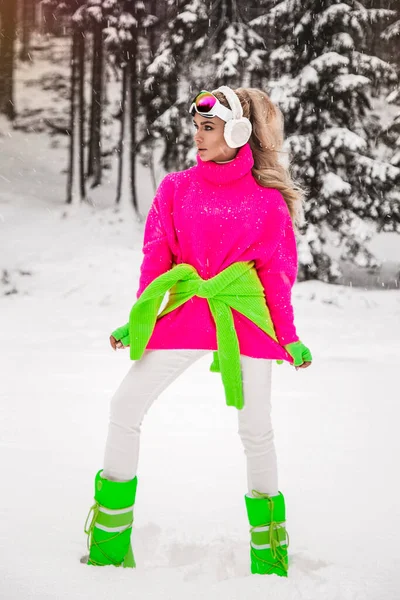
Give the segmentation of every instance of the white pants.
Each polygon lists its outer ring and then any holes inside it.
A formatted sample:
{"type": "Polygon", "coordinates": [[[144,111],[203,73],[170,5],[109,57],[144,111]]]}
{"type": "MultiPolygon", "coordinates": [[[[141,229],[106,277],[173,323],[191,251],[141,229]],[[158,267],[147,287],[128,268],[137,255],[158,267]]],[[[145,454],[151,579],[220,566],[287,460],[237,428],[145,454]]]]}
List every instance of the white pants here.
{"type": "MultiPolygon", "coordinates": [[[[119,481],[128,481],[136,475],[138,460],[141,424],[146,413],[155,399],[185,370],[198,359],[210,352],[202,350],[155,350],[146,352],[139,361],[135,361],[113,397],[111,403],[109,428],[104,460],[103,477],[119,481]]],[[[238,431],[242,441],[247,459],[247,472],[248,494],[254,489],[272,495],[278,495],[277,464],[274,437],[271,420],[271,360],[240,356],[241,363],[244,397],[244,408],[238,411],[238,431]]],[[[231,407],[226,410],[236,410],[231,407]]]]}

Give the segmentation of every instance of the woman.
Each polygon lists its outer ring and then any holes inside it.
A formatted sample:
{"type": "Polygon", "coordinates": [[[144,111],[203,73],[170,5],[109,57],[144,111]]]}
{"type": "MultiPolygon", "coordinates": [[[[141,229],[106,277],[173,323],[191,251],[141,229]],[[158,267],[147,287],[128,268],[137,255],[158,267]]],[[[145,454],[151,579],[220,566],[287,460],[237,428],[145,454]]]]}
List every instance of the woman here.
{"type": "Polygon", "coordinates": [[[88,564],[135,566],[130,543],[136,487],[140,429],[144,415],[158,395],[189,366],[207,352],[214,351],[212,370],[221,372],[227,404],[238,409],[239,431],[247,458],[248,488],[245,500],[251,531],[250,553],[252,573],[287,575],[288,567],[284,496],[278,489],[277,465],[271,420],[271,365],[273,359],[288,361],[299,369],[311,365],[311,352],[300,342],[295,329],[290,293],[298,272],[294,225],[301,208],[301,193],[293,184],[287,171],[278,161],[283,139],[281,114],[264,92],[256,89],[231,89],[224,85],[213,93],[201,91],[190,107],[195,131],[194,140],[198,149],[197,165],[187,170],[167,175],[159,186],[146,223],[138,299],[131,311],[129,323],[113,332],[110,342],[114,350],[129,346],[131,359],[136,360],[112,400],[110,422],[103,469],[97,473],[95,484],[95,502],[90,525],[85,527],[90,552],[88,564]],[[169,301],[159,315],[164,294],[169,291],[169,301]]]}

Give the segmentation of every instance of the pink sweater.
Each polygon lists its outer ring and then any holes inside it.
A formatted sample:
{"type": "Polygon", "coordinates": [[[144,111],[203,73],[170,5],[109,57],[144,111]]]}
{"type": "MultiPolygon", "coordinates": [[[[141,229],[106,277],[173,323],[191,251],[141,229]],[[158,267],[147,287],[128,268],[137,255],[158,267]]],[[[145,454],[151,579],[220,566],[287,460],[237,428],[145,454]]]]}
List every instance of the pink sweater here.
{"type": "MultiPolygon", "coordinates": [[[[233,310],[234,321],[239,341],[241,354],[257,358],[284,359],[291,362],[291,358],[282,346],[299,339],[296,333],[291,298],[291,290],[297,275],[297,257],[295,237],[287,206],[279,191],[259,186],[251,172],[254,163],[250,145],[245,144],[232,162],[225,164],[203,161],[197,156],[197,165],[185,171],[168,174],[161,182],[147,218],[144,237],[143,257],[138,297],[151,281],[178,263],[190,263],[203,279],[209,279],[235,262],[253,260],[260,278],[279,342],[276,342],[245,317],[233,310]]],[[[215,325],[206,299],[195,297],[177,309],[158,320],[146,349],[217,349],[215,325]]]]}

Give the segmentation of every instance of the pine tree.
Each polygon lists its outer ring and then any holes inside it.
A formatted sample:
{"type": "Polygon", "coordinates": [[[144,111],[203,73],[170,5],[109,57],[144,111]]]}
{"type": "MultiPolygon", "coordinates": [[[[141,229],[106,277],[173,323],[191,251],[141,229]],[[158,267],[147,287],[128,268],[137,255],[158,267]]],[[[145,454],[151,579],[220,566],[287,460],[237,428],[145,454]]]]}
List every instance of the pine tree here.
{"type": "Polygon", "coordinates": [[[70,124],[69,161],[67,179],[67,204],[77,204],[82,201],[86,200],[86,188],[84,162],[85,146],[85,96],[84,92],[85,74],[85,44],[87,25],[87,19],[85,7],[85,0],[64,0],[60,2],[56,0],[44,0],[44,5],[53,10],[55,18],[70,17],[72,38],[71,45],[70,98],[70,124]]]}
{"type": "Polygon", "coordinates": [[[151,134],[146,143],[150,153],[157,138],[162,138],[165,142],[162,160],[165,170],[178,170],[193,164],[195,157],[192,138],[193,134],[190,118],[187,111],[188,105],[194,94],[202,89],[213,89],[222,84],[229,84],[235,87],[242,85],[253,85],[259,82],[267,54],[265,41],[248,25],[248,16],[255,16],[256,9],[243,6],[239,8],[239,4],[233,0],[216,0],[211,3],[204,0],[169,0],[169,11],[168,28],[162,37],[157,53],[147,69],[148,76],[145,83],[146,95],[144,102],[146,109],[146,126],[151,134]]]}
{"type": "MultiPolygon", "coordinates": [[[[213,79],[214,86],[225,85],[236,87],[254,85],[254,75],[263,71],[267,55],[267,46],[264,40],[249,25],[249,17],[252,13],[248,7],[244,6],[240,7],[235,0],[220,0],[214,4],[214,8],[211,14],[211,21],[215,29],[211,29],[210,39],[207,45],[211,53],[211,60],[215,66],[215,75],[213,79]],[[215,37],[215,44],[212,43],[215,37]]],[[[203,61],[205,57],[201,56],[203,61]]]]}
{"type": "MultiPolygon", "coordinates": [[[[398,51],[400,47],[400,20],[399,18],[400,2],[396,0],[396,4],[398,5],[398,9],[395,13],[395,17],[390,25],[382,32],[382,38],[392,49],[393,58],[396,57],[398,69],[400,73],[400,60],[398,55],[398,51]]],[[[390,163],[400,168],[400,111],[387,126],[386,135],[386,141],[391,148],[393,153],[390,163]]],[[[394,89],[392,90],[387,99],[390,104],[400,105],[400,87],[399,85],[394,89]]]]}
{"type": "Polygon", "coordinates": [[[388,61],[397,64],[397,67],[400,67],[400,58],[398,54],[399,46],[395,44],[388,44],[387,39],[384,34],[388,27],[396,18],[396,12],[399,19],[400,0],[364,0],[366,8],[379,9],[386,9],[386,14],[380,19],[370,23],[371,42],[369,50],[371,54],[375,54],[388,61]]]}
{"type": "Polygon", "coordinates": [[[90,113],[90,119],[88,141],[88,150],[87,177],[92,179],[91,188],[95,187],[101,184],[102,178],[102,121],[103,105],[105,97],[104,91],[104,64],[105,60],[104,51],[104,42],[103,35],[104,31],[110,24],[110,18],[112,18],[115,11],[115,7],[114,3],[107,0],[85,0],[84,8],[88,31],[92,34],[91,96],[90,113]]]}
{"type": "Polygon", "coordinates": [[[399,192],[395,189],[399,182],[400,169],[374,157],[376,139],[380,132],[379,124],[372,114],[369,94],[372,86],[389,85],[396,79],[395,68],[378,58],[367,54],[369,40],[367,35],[369,24],[387,16],[387,11],[364,8],[361,2],[354,0],[284,0],[269,2],[269,11],[252,22],[266,36],[271,29],[280,32],[281,40],[270,55],[270,70],[276,74],[276,80],[270,82],[272,99],[279,104],[284,114],[288,150],[293,164],[292,169],[294,177],[308,192],[306,204],[304,234],[299,243],[300,277],[304,279],[315,278],[333,282],[340,273],[338,265],[331,257],[329,247],[334,244],[341,248],[341,258],[366,267],[377,263],[366,246],[373,230],[400,231],[399,192]]]}
{"type": "Polygon", "coordinates": [[[394,62],[397,66],[398,71],[400,72],[400,58],[399,54],[400,46],[400,0],[388,0],[389,5],[388,8],[392,9],[391,14],[391,22],[387,24],[380,36],[382,40],[387,44],[386,52],[389,56],[390,60],[394,62]]]}
{"type": "Polygon", "coordinates": [[[189,149],[190,130],[188,126],[187,109],[187,99],[178,98],[180,92],[184,87],[186,94],[190,94],[190,73],[194,55],[198,54],[205,45],[208,27],[208,16],[205,0],[168,0],[167,25],[166,31],[162,34],[156,54],[147,66],[142,102],[145,112],[145,126],[149,133],[145,143],[146,154],[151,156],[157,138],[162,138],[164,142],[162,161],[164,167],[167,171],[183,168],[189,149]]]}
{"type": "Polygon", "coordinates": [[[110,24],[106,31],[106,38],[105,43],[108,50],[113,56],[116,64],[122,71],[121,114],[120,112],[121,121],[120,138],[118,146],[119,157],[118,178],[116,201],[119,205],[123,199],[130,198],[136,213],[140,217],[136,189],[136,164],[137,134],[139,114],[139,102],[141,83],[140,59],[141,53],[140,43],[142,34],[155,23],[155,17],[147,13],[143,0],[108,0],[111,13],[110,24]]]}

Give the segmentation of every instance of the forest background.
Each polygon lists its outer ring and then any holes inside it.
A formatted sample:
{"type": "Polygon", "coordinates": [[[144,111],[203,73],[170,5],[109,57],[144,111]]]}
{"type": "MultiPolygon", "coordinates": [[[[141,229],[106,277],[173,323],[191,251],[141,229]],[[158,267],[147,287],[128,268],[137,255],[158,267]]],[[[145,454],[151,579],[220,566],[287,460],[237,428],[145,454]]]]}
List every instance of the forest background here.
{"type": "Polygon", "coordinates": [[[268,92],[284,113],[286,142],[282,159],[291,165],[292,176],[307,192],[304,226],[299,237],[299,281],[316,278],[322,281],[391,288],[399,286],[400,258],[392,235],[384,238],[390,249],[385,260],[375,252],[376,234],[400,232],[400,103],[399,80],[400,18],[398,0],[333,1],[257,0],[249,3],[232,0],[62,0],[0,0],[0,111],[12,122],[14,130],[49,133],[54,143],[65,147],[65,165],[59,177],[65,179],[65,203],[76,205],[85,201],[96,206],[102,193],[95,189],[112,180],[114,187],[106,192],[120,210],[129,203],[139,219],[145,218],[150,202],[143,190],[143,179],[150,184],[153,195],[163,173],[186,168],[195,162],[191,120],[187,112],[188,103],[199,89],[212,89],[220,85],[260,87],[268,92]],[[22,86],[31,88],[26,104],[17,89],[22,86]]]}

